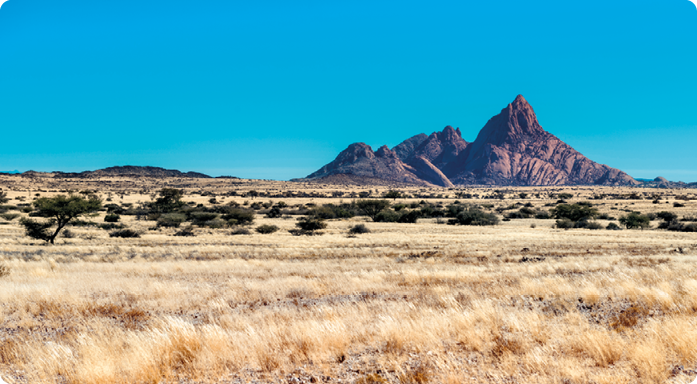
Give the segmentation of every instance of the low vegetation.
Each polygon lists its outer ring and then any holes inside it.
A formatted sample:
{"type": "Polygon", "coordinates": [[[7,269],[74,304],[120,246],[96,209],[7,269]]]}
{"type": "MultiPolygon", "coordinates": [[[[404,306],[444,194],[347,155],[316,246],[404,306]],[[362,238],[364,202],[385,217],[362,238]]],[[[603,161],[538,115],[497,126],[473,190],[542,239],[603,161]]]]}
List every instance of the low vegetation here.
{"type": "Polygon", "coordinates": [[[168,189],[141,179],[104,187],[67,181],[58,184],[32,184],[32,190],[12,186],[0,206],[0,374],[8,382],[87,383],[275,382],[418,383],[685,383],[694,380],[697,363],[697,277],[695,273],[697,204],[690,192],[680,191],[680,209],[672,207],[678,191],[592,187],[440,190],[374,187],[297,189],[293,184],[221,180],[167,181],[168,189]],[[59,196],[106,201],[105,205],[70,219],[52,245],[28,237],[20,219],[48,223],[51,219],[34,202],[59,196]]]}

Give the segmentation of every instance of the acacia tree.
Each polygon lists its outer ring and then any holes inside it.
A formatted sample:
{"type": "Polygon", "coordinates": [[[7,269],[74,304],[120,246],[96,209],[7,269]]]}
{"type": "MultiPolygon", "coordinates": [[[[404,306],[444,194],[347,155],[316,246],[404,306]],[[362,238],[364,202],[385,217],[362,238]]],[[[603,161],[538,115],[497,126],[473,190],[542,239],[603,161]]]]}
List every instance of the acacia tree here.
{"type": "Polygon", "coordinates": [[[54,244],[55,239],[63,228],[72,220],[82,215],[96,211],[101,208],[101,200],[97,197],[93,195],[88,198],[74,195],[68,196],[60,195],[50,198],[46,197],[40,198],[33,202],[36,211],[36,216],[48,218],[48,221],[42,222],[37,221],[27,218],[22,219],[21,223],[25,228],[27,235],[32,238],[45,241],[54,244]]]}
{"type": "Polygon", "coordinates": [[[385,200],[357,200],[356,203],[356,207],[367,216],[369,216],[374,222],[378,213],[379,213],[390,206],[389,201],[385,200]]]}

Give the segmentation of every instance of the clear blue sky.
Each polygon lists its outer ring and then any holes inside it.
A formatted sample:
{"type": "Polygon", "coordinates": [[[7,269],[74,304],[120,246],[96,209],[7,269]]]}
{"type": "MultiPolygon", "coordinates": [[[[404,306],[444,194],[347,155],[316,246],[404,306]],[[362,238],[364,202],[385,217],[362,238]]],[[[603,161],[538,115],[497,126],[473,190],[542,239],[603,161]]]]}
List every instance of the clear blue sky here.
{"type": "Polygon", "coordinates": [[[350,143],[363,141],[376,148],[383,144],[392,146],[413,135],[441,130],[446,125],[461,127],[465,139],[472,142],[486,121],[522,93],[534,107],[543,127],[593,160],[624,170],[636,177],[697,181],[697,9],[688,0],[486,1],[352,1],[128,0],[10,0],[0,8],[0,170],[83,171],[118,165],[148,165],[240,177],[286,179],[305,176],[327,163],[350,143]]]}

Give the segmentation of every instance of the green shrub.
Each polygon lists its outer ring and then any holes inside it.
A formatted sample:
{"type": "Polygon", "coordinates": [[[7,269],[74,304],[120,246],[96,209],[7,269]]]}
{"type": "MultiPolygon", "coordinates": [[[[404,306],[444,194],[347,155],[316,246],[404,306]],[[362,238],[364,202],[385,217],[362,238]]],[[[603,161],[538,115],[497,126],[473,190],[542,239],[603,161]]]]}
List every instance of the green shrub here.
{"type": "Polygon", "coordinates": [[[120,220],[120,216],[117,214],[107,214],[104,219],[105,222],[114,223],[119,221],[120,220]]]}
{"type": "Polygon", "coordinates": [[[555,219],[563,219],[565,218],[575,222],[584,219],[592,219],[598,217],[598,210],[585,204],[560,204],[551,210],[551,213],[555,219]]]}
{"type": "Polygon", "coordinates": [[[628,229],[640,228],[642,229],[650,227],[650,219],[648,216],[639,214],[640,213],[632,212],[627,215],[620,217],[619,222],[628,229]]]}
{"type": "Polygon", "coordinates": [[[186,219],[186,215],[179,213],[169,213],[163,214],[158,216],[157,223],[157,227],[178,228],[186,219]]]}
{"type": "Polygon", "coordinates": [[[255,231],[261,234],[270,234],[278,231],[279,229],[280,228],[274,225],[262,225],[255,228],[255,231]]]}
{"type": "Polygon", "coordinates": [[[389,201],[385,200],[359,200],[356,202],[356,206],[359,211],[363,213],[374,221],[377,215],[384,210],[390,206],[389,201]]]}
{"type": "Polygon", "coordinates": [[[327,228],[327,223],[318,218],[312,217],[306,217],[298,220],[297,224],[295,225],[304,231],[315,231],[327,228]]]}
{"type": "Polygon", "coordinates": [[[255,216],[254,212],[250,210],[229,207],[224,211],[226,212],[222,215],[222,219],[227,221],[229,225],[233,226],[238,225],[244,226],[245,225],[251,225],[254,221],[255,216]]]}
{"type": "Polygon", "coordinates": [[[662,211],[657,213],[656,212],[656,217],[661,219],[667,222],[677,221],[678,217],[678,215],[672,212],[662,211]]]}
{"type": "Polygon", "coordinates": [[[567,218],[562,218],[557,220],[556,221],[556,228],[563,229],[569,229],[574,228],[576,223],[573,221],[567,218]]]}
{"type": "Polygon", "coordinates": [[[362,234],[371,233],[370,229],[365,226],[365,224],[358,224],[349,229],[349,234],[353,235],[358,234],[362,234]]]}
{"type": "Polygon", "coordinates": [[[497,225],[499,221],[498,217],[494,214],[485,212],[476,207],[466,206],[452,219],[448,221],[448,224],[470,225],[479,226],[497,225]]]}
{"type": "Polygon", "coordinates": [[[608,230],[621,230],[621,227],[615,223],[613,222],[612,222],[608,224],[606,228],[608,230]]]}

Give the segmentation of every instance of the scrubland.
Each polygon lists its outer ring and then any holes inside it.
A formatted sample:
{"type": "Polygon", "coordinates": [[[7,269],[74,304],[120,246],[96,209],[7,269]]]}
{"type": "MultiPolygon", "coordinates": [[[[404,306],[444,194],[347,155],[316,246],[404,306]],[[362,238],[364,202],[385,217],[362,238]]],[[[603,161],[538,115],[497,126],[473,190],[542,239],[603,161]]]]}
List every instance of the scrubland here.
{"type": "MultiPolygon", "coordinates": [[[[26,237],[15,219],[0,224],[0,376],[10,383],[504,383],[689,383],[697,374],[697,234],[656,230],[563,230],[553,228],[554,220],[520,219],[489,227],[449,226],[431,218],[414,224],[374,223],[363,217],[329,221],[323,236],[291,236],[296,218],[266,218],[258,214],[255,223],[276,225],[282,229],[274,234],[230,236],[230,229],[196,228],[196,237],[173,237],[174,229],[151,229],[154,223],[123,216],[123,223],[144,233],[140,239],[111,238],[106,231],[88,227],[69,228],[75,235],[48,246],[26,237]],[[348,237],[348,228],[363,222],[372,232],[348,237]]],[[[600,210],[618,215],[610,208],[646,211],[673,210],[666,202],[691,191],[659,191],[665,196],[659,205],[647,197],[657,191],[641,191],[647,198],[594,200],[600,210]]],[[[45,185],[16,185],[7,190],[11,198],[50,195],[45,185]]],[[[99,185],[104,198],[111,192],[115,201],[148,201],[148,193],[137,193],[138,185],[121,197],[107,185],[99,185]]],[[[616,188],[567,188],[572,201],[583,201],[616,188]]],[[[471,203],[511,204],[520,191],[532,194],[546,189],[510,189],[505,200],[470,199],[471,203]]],[[[315,196],[283,198],[287,204],[321,203],[340,200],[315,196]]],[[[453,191],[434,190],[432,201],[454,201],[453,191]]],[[[697,212],[697,203],[687,200],[678,214],[688,216],[697,212]]],[[[524,200],[540,207],[552,200],[546,196],[524,200]]],[[[187,194],[185,199],[205,204],[210,197],[187,194]]],[[[256,182],[234,187],[263,190],[256,182]]],[[[225,201],[237,200],[242,204],[250,198],[226,196],[225,201]]],[[[312,192],[321,195],[329,187],[313,186],[312,192]]],[[[209,186],[220,193],[231,186],[209,186]]],[[[472,190],[484,196],[490,189],[472,190]]]]}

